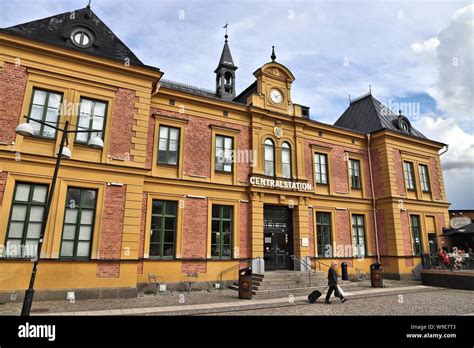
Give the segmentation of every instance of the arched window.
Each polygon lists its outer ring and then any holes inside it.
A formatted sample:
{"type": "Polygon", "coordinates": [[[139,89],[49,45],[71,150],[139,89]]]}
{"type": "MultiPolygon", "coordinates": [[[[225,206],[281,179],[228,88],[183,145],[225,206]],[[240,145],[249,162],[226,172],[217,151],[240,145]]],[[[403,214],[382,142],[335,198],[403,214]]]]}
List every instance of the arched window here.
{"type": "Polygon", "coordinates": [[[291,148],[288,142],[284,142],[281,147],[282,163],[282,173],[284,178],[291,179],[291,148]]]}
{"type": "Polygon", "coordinates": [[[268,176],[275,176],[275,165],[274,146],[274,142],[270,139],[266,139],[265,142],[265,152],[264,156],[265,164],[265,175],[268,176]]]}

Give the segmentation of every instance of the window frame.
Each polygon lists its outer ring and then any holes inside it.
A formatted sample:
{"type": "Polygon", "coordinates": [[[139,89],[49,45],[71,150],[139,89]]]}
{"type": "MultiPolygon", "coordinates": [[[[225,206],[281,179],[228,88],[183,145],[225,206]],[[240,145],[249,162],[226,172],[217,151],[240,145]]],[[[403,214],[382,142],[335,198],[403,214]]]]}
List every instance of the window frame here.
{"type": "Polygon", "coordinates": [[[95,221],[97,213],[97,208],[99,191],[98,189],[88,188],[76,186],[68,186],[66,190],[66,199],[63,220],[62,230],[60,242],[59,259],[68,260],[90,260],[92,252],[94,237],[95,221]],[[69,189],[76,189],[80,190],[80,202],[77,215],[76,222],[75,224],[70,223],[66,223],[66,213],[68,208],[70,208],[68,200],[69,189]],[[89,241],[89,251],[87,256],[77,256],[77,250],[79,242],[86,240],[79,240],[80,228],[82,226],[91,226],[91,233],[89,241]],[[66,225],[75,225],[74,240],[68,239],[64,241],[74,242],[73,252],[72,256],[62,256],[64,236],[64,230],[66,225]],[[95,200],[93,209],[87,206],[83,206],[83,191],[87,190],[95,192],[95,200]],[[82,212],[83,209],[89,210],[93,210],[92,219],[92,224],[81,224],[82,212]]]}
{"type": "Polygon", "coordinates": [[[353,257],[362,258],[368,257],[367,252],[367,239],[366,241],[367,236],[365,216],[364,214],[351,214],[351,227],[352,237],[353,253],[353,257]],[[361,251],[359,242],[360,238],[359,229],[362,228],[363,234],[363,253],[361,256],[360,249],[361,251]],[[358,217],[362,217],[362,225],[358,225],[358,217]],[[354,239],[355,235],[357,238],[357,244],[354,244],[354,239]],[[354,225],[354,218],[356,218],[356,222],[354,225]],[[354,250],[357,250],[357,253],[354,252],[354,250]],[[356,234],[354,233],[356,228],[356,234]]]}
{"type": "Polygon", "coordinates": [[[430,179],[429,174],[429,170],[428,165],[424,164],[418,164],[420,183],[422,191],[422,192],[426,193],[430,193],[431,191],[430,179]]]}
{"type": "Polygon", "coordinates": [[[292,156],[291,145],[288,141],[284,141],[281,146],[281,153],[282,173],[282,177],[286,179],[292,179],[292,173],[293,175],[292,168],[292,156]],[[284,151],[288,153],[289,163],[285,163],[284,161],[284,157],[283,155],[284,151]],[[285,166],[289,166],[289,176],[285,176],[285,169],[284,171],[285,166]]]}
{"type": "Polygon", "coordinates": [[[264,157],[263,155],[264,161],[264,170],[265,176],[271,177],[275,177],[276,175],[275,147],[275,143],[272,139],[268,138],[267,137],[264,141],[264,157]],[[272,151],[272,160],[267,160],[266,153],[267,155],[267,147],[270,147],[271,145],[272,151]],[[272,164],[272,174],[268,174],[267,171],[267,162],[272,164]],[[267,145],[267,141],[272,143],[267,145]]]}
{"type": "MultiPolygon", "coordinates": [[[[31,96],[30,103],[28,111],[28,116],[34,120],[27,120],[28,123],[34,122],[35,118],[32,117],[31,113],[34,105],[38,105],[39,104],[34,104],[34,100],[36,91],[41,91],[46,93],[45,102],[44,106],[42,104],[43,110],[42,115],[40,121],[47,122],[46,117],[49,106],[50,94],[56,94],[60,95],[60,99],[58,113],[56,123],[51,124],[58,128],[59,120],[61,114],[62,104],[64,96],[64,93],[43,88],[37,87],[32,87],[32,91],[31,96]]],[[[41,139],[55,141],[57,138],[57,130],[53,128],[54,132],[54,137],[48,137],[43,135],[43,130],[44,132],[45,125],[39,123],[40,127],[39,134],[34,134],[33,137],[41,139]]]]}
{"type": "Polygon", "coordinates": [[[326,245],[331,245],[332,247],[332,216],[331,212],[320,211],[320,212],[316,211],[316,219],[315,217],[316,225],[316,243],[317,247],[316,251],[318,257],[326,257],[324,254],[326,245]],[[327,229],[324,233],[326,233],[326,235],[328,243],[326,243],[322,244],[323,240],[323,236],[322,234],[319,238],[320,227],[323,227],[327,229]],[[323,215],[327,215],[328,221],[329,222],[325,223],[319,222],[318,216],[322,216],[323,215]],[[321,243],[320,244],[320,240],[321,238],[321,243]],[[319,248],[324,247],[321,249],[319,248]]]}
{"type": "Polygon", "coordinates": [[[328,161],[328,155],[324,153],[316,152],[314,154],[315,175],[315,184],[320,185],[329,185],[328,161]],[[322,173],[323,164],[317,162],[316,158],[321,159],[319,158],[323,157],[325,161],[324,165],[325,171],[325,173],[322,173]],[[322,182],[323,174],[325,179],[326,182],[322,182]],[[320,181],[318,183],[318,177],[320,181]],[[318,174],[318,170],[319,168],[319,172],[318,174]]]}
{"type": "MultiPolygon", "coordinates": [[[[78,128],[79,126],[81,115],[82,102],[85,100],[92,102],[91,114],[89,116],[90,120],[89,121],[89,125],[87,129],[91,131],[93,130],[92,127],[94,119],[95,114],[94,113],[96,103],[101,103],[105,104],[103,119],[103,124],[102,129],[100,132],[101,134],[100,139],[105,140],[106,123],[107,119],[108,107],[108,101],[91,98],[85,96],[81,96],[79,102],[79,109],[77,121],[77,125],[78,130],[85,130],[85,127],[78,128]]],[[[83,132],[79,133],[76,133],[74,139],[75,144],[83,145],[87,145],[92,136],[99,132],[83,132]],[[81,133],[87,135],[87,141],[78,141],[78,137],[81,133]]]]}
{"type": "Polygon", "coordinates": [[[230,164],[230,171],[226,171],[225,169],[225,165],[224,161],[222,164],[224,169],[218,169],[218,157],[217,153],[220,148],[223,152],[223,157],[225,160],[225,156],[226,150],[230,150],[225,148],[225,143],[226,139],[230,139],[231,141],[231,146],[230,151],[234,151],[234,137],[232,136],[220,134],[216,134],[215,137],[215,146],[214,161],[215,159],[214,166],[214,171],[218,173],[228,174],[232,174],[234,171],[234,162],[233,160],[230,164]],[[218,137],[223,138],[223,148],[218,147],[217,142],[218,144],[218,137]]]}
{"type": "Polygon", "coordinates": [[[413,162],[409,161],[403,161],[403,169],[405,182],[405,186],[407,191],[416,191],[416,183],[414,170],[414,166],[413,162]],[[406,169],[409,168],[409,170],[406,169]]]}
{"type": "MultiPolygon", "coordinates": [[[[23,221],[23,227],[20,246],[21,248],[21,254],[14,256],[10,256],[4,253],[3,258],[13,258],[24,259],[31,258],[31,256],[23,256],[24,248],[25,244],[27,240],[35,240],[39,241],[40,237],[36,238],[27,238],[28,227],[30,222],[30,215],[32,206],[43,206],[43,216],[41,221],[40,232],[41,236],[41,230],[43,227],[44,210],[45,211],[50,189],[48,184],[34,183],[35,182],[16,181],[14,187],[12,199],[10,207],[10,211],[5,237],[5,247],[8,252],[8,243],[9,239],[19,240],[21,238],[9,238],[10,233],[10,229],[12,221],[13,209],[15,205],[20,205],[27,206],[25,214],[25,218],[23,221]],[[32,204],[32,200],[34,192],[36,186],[41,186],[46,187],[45,203],[36,203],[32,204]],[[28,196],[28,200],[26,202],[22,201],[15,201],[18,185],[30,185],[28,196]]],[[[18,222],[17,220],[12,222],[18,222]]]]}
{"type": "Polygon", "coordinates": [[[350,183],[351,189],[355,189],[360,190],[362,187],[361,165],[361,161],[358,159],[349,158],[349,173],[350,183]],[[353,163],[357,164],[357,168],[353,168],[353,163]],[[355,174],[356,172],[358,175],[357,177],[355,174]],[[358,180],[355,179],[357,178],[358,180]]]}
{"type": "Polygon", "coordinates": [[[211,248],[210,253],[211,259],[222,260],[229,260],[233,258],[234,234],[235,233],[234,228],[235,210],[234,205],[218,204],[213,203],[211,206],[211,220],[210,233],[211,231],[210,240],[210,246],[211,248]],[[223,222],[229,222],[230,227],[229,238],[230,256],[223,256],[223,222]],[[217,244],[212,244],[212,235],[217,232],[213,231],[212,223],[214,221],[219,221],[219,230],[220,236],[218,246],[219,255],[212,255],[213,250],[212,247],[217,244]],[[230,208],[231,211],[231,215],[230,219],[223,217],[223,212],[225,207],[230,208]],[[219,218],[215,218],[213,215],[214,208],[215,206],[219,207],[219,218]]]}
{"type": "Polygon", "coordinates": [[[175,259],[177,250],[177,239],[178,217],[178,202],[173,200],[161,199],[153,198],[151,204],[150,229],[150,239],[148,244],[149,250],[148,255],[150,259],[175,259]],[[174,218],[173,243],[173,251],[171,255],[164,255],[164,251],[165,225],[167,218],[174,218]],[[151,230],[153,230],[153,217],[155,216],[161,218],[160,231],[160,242],[152,242],[151,234],[151,230]],[[163,204],[162,213],[161,215],[153,213],[154,201],[161,201],[163,204]],[[175,215],[170,215],[166,214],[166,205],[172,202],[175,206],[175,215]],[[152,244],[160,244],[160,255],[152,255],[151,253],[152,247],[151,249],[152,244]]]}
{"type": "Polygon", "coordinates": [[[171,126],[164,124],[160,124],[158,128],[158,133],[157,156],[157,160],[156,164],[159,165],[170,166],[175,167],[179,167],[180,163],[180,154],[181,128],[179,127],[171,126]],[[178,136],[176,141],[177,145],[176,156],[176,163],[174,164],[170,164],[169,162],[170,144],[170,137],[171,131],[169,130],[174,129],[178,131],[178,136]],[[162,127],[164,127],[168,128],[168,137],[166,138],[166,146],[167,146],[166,150],[160,150],[160,139],[165,139],[160,137],[162,127]],[[160,162],[160,151],[166,151],[166,163],[160,162]]]}
{"type": "Polygon", "coordinates": [[[420,215],[415,214],[411,214],[409,215],[410,223],[410,233],[412,241],[412,250],[413,256],[421,256],[423,253],[423,243],[422,239],[421,220],[420,215]],[[418,241],[417,243],[415,237],[418,237],[418,241]],[[416,224],[414,224],[414,221],[416,221],[416,224]]]}

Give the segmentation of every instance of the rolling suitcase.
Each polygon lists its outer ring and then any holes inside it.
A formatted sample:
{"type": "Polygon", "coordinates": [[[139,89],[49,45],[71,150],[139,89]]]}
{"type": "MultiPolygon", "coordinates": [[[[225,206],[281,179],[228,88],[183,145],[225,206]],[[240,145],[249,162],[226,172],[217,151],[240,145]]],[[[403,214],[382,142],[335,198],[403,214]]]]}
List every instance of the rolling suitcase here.
{"type": "Polygon", "coordinates": [[[310,295],[309,293],[308,300],[311,303],[315,303],[317,300],[322,294],[320,291],[317,290],[313,291],[310,295]]]}

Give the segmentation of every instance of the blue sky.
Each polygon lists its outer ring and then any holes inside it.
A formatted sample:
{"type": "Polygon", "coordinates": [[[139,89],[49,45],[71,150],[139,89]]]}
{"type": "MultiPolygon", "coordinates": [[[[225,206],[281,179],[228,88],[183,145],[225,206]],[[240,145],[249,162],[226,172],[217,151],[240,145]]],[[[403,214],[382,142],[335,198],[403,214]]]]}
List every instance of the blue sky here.
{"type": "MultiPolygon", "coordinates": [[[[239,67],[236,79],[238,92],[254,81],[253,71],[270,60],[271,46],[276,46],[277,61],[288,67],[297,78],[292,87],[292,98],[294,102],[310,106],[312,118],[332,124],[348,105],[348,95],[354,98],[367,92],[370,83],[374,96],[397,111],[400,106],[413,125],[430,138],[450,144],[450,149],[442,158],[448,198],[454,208],[474,208],[474,168],[473,79],[473,41],[474,5],[469,1],[359,1],[343,0],[321,1],[280,1],[276,0],[222,1],[193,0],[189,1],[151,0],[126,1],[92,0],[92,9],[132,50],[146,64],[156,66],[164,71],[166,79],[183,82],[210,89],[214,88],[214,71],[222,49],[225,22],[229,23],[229,42],[234,60],[239,67]]],[[[5,27],[85,7],[88,1],[23,0],[19,1],[2,1],[0,8],[0,26],[5,27]]]]}

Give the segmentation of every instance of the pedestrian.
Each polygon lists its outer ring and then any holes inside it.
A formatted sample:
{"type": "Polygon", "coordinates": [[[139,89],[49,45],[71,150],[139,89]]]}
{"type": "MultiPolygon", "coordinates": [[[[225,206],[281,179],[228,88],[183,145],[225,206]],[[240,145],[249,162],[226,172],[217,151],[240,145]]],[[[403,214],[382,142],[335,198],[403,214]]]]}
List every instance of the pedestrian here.
{"type": "Polygon", "coordinates": [[[343,304],[346,300],[343,295],[339,292],[338,285],[338,277],[336,269],[337,268],[337,264],[336,262],[332,262],[330,267],[328,271],[328,284],[329,288],[326,295],[325,303],[328,304],[332,304],[329,300],[333,291],[334,291],[336,297],[339,297],[343,304]]]}

